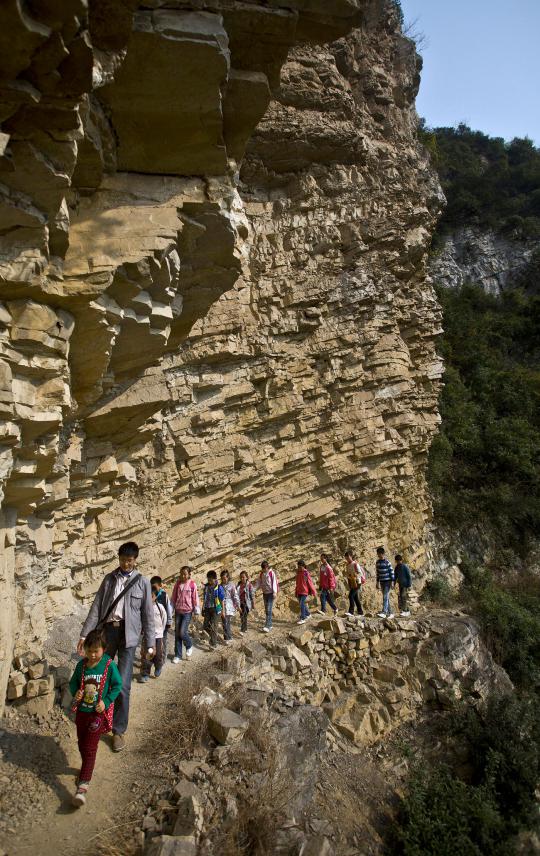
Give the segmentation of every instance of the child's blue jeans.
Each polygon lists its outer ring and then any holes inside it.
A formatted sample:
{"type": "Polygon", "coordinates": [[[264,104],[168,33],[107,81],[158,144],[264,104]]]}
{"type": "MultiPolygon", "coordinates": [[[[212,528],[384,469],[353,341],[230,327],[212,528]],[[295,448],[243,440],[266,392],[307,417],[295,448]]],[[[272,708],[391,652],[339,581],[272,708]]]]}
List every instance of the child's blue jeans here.
{"type": "Polygon", "coordinates": [[[300,606],[300,615],[301,619],[305,619],[311,614],[307,606],[307,595],[299,595],[298,598],[300,606]]]}
{"type": "Polygon", "coordinates": [[[328,602],[335,614],[337,610],[332,590],[328,589],[321,589],[320,593],[321,607],[322,612],[326,612],[326,603],[328,602]]]}
{"type": "Polygon", "coordinates": [[[175,613],[175,656],[182,659],[182,645],[183,641],[188,651],[192,646],[192,640],[188,632],[191,619],[192,613],[175,613]]]}
{"type": "Polygon", "coordinates": [[[387,616],[391,614],[390,597],[390,593],[392,585],[392,581],[385,581],[380,583],[383,597],[383,606],[382,610],[387,616]]]}
{"type": "Polygon", "coordinates": [[[268,629],[272,628],[272,615],[274,599],[274,594],[269,594],[263,593],[263,598],[265,609],[266,618],[265,625],[268,629]]]}

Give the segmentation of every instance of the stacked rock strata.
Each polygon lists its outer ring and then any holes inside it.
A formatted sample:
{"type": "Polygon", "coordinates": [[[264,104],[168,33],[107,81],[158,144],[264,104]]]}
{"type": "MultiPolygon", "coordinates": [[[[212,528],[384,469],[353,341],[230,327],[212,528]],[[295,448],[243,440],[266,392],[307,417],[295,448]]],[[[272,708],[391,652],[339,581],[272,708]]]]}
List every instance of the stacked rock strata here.
{"type": "Polygon", "coordinates": [[[325,618],[291,630],[289,643],[268,641],[244,643],[241,653],[233,652],[224,654],[224,673],[216,675],[215,684],[223,691],[236,683],[235,673],[242,676],[248,688],[273,692],[277,687],[286,696],[307,704],[321,706],[337,729],[353,742],[364,744],[377,740],[402,720],[412,716],[423,704],[430,703],[446,708],[465,697],[476,702],[487,697],[493,688],[510,689],[511,685],[505,673],[494,663],[481,642],[475,622],[467,615],[442,614],[431,617],[422,616],[417,619],[366,619],[363,624],[357,619],[325,618]]]}
{"type": "Polygon", "coordinates": [[[2,172],[0,186],[0,447],[2,502],[0,521],[0,691],[5,687],[11,658],[40,648],[52,625],[94,594],[121,541],[134,538],[141,544],[141,570],[170,578],[186,562],[200,574],[219,561],[239,571],[269,551],[277,567],[306,545],[341,549],[351,543],[370,550],[380,541],[398,545],[420,570],[427,563],[422,539],[430,510],[424,477],[426,455],[437,421],[436,403],[441,367],[434,348],[440,313],[425,274],[425,255],[442,197],[416,136],[414,103],[420,63],[386,0],[342,0],[338,3],[204,0],[112,4],[99,0],[4,5],[0,57],[2,172]]]}

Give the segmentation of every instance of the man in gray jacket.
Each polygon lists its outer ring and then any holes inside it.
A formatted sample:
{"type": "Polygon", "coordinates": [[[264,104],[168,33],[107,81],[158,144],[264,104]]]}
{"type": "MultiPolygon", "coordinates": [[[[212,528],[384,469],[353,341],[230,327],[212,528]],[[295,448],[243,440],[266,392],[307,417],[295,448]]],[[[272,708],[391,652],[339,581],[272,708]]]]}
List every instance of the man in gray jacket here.
{"type": "Polygon", "coordinates": [[[127,542],[119,547],[119,568],[106,575],[101,584],[82,628],[77,650],[80,655],[84,655],[84,639],[89,632],[101,624],[105,632],[107,644],[106,652],[112,657],[117,655],[119,669],[123,684],[122,689],[115,703],[113,726],[113,751],[120,751],[125,748],[125,734],[128,725],[130,694],[135,653],[142,631],[148,654],[153,655],[155,647],[155,631],[150,582],[135,570],[139,549],[135,542],[127,542]],[[117,598],[116,606],[110,608],[117,598]]]}

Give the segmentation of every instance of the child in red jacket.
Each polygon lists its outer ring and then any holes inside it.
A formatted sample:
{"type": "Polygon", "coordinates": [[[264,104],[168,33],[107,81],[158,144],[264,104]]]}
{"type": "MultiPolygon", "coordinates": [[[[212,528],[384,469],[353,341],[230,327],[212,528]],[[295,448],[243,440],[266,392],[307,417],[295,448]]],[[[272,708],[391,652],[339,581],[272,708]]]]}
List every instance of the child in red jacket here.
{"type": "Polygon", "coordinates": [[[326,603],[328,602],[334,613],[335,616],[338,611],[334,599],[334,593],[336,586],[336,580],[334,571],[329,562],[329,558],[327,554],[321,553],[320,558],[320,575],[319,582],[321,606],[321,612],[326,613],[326,603]]]}
{"type": "Polygon", "coordinates": [[[300,619],[296,624],[304,624],[311,616],[307,604],[307,599],[310,594],[316,598],[317,596],[316,590],[306,564],[303,560],[298,560],[297,565],[296,584],[295,593],[299,601],[300,607],[300,619]]]}

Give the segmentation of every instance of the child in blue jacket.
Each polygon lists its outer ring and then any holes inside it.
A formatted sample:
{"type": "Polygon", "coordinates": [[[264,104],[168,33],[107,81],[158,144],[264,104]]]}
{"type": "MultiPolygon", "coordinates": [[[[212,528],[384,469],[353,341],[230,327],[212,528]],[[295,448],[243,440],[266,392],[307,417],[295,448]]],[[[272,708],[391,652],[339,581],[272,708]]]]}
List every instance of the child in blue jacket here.
{"type": "Polygon", "coordinates": [[[410,611],[408,607],[408,592],[412,585],[411,571],[400,554],[395,554],[396,565],[394,571],[395,580],[394,585],[399,584],[398,604],[401,616],[406,617],[410,616],[410,611]]]}

